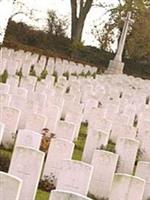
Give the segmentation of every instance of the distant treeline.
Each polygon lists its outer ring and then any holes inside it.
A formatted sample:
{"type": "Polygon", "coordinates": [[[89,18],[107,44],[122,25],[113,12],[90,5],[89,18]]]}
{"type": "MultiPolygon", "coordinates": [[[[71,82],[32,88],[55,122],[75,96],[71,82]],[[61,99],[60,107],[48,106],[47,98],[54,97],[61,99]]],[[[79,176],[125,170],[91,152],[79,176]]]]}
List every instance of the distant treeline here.
{"type": "MultiPolygon", "coordinates": [[[[99,72],[103,72],[108,66],[110,58],[112,60],[114,56],[113,54],[99,49],[95,47],[81,45],[83,44],[72,45],[71,41],[69,38],[62,36],[57,36],[40,30],[36,30],[29,26],[24,23],[17,23],[13,21],[10,21],[7,30],[5,38],[4,45],[5,46],[16,49],[17,50],[22,49],[26,51],[31,51],[34,53],[44,54],[44,55],[64,58],[70,60],[72,60],[76,62],[80,62],[84,64],[92,65],[98,67],[99,72]]],[[[146,78],[150,79],[150,63],[144,63],[143,61],[139,61],[126,59],[124,59],[125,65],[124,72],[130,75],[146,78]]]]}

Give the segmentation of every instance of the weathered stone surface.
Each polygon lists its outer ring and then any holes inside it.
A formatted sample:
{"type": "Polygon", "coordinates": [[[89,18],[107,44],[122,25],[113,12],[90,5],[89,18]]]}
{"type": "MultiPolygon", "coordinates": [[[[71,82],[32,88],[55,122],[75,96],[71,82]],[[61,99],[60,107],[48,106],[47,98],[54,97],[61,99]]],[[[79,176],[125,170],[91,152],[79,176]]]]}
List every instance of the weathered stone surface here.
{"type": "Polygon", "coordinates": [[[19,200],[20,198],[20,193],[22,185],[22,180],[14,176],[7,173],[1,172],[0,173],[0,198],[3,200],[19,200]]]}
{"type": "Polygon", "coordinates": [[[89,193],[95,197],[95,198],[100,199],[105,198],[103,199],[108,199],[110,194],[112,183],[116,168],[117,167],[118,155],[107,151],[99,150],[95,150],[93,156],[91,164],[94,167],[93,172],[92,178],[90,183],[89,192],[89,193]]]}
{"type": "Polygon", "coordinates": [[[87,135],[86,142],[84,147],[83,156],[82,154],[82,159],[84,162],[91,163],[94,151],[94,150],[99,149],[103,148],[101,147],[106,147],[106,146],[108,143],[109,138],[109,134],[105,133],[100,130],[92,128],[89,128],[87,135]]]}
{"type": "Polygon", "coordinates": [[[41,142],[42,138],[42,134],[31,131],[32,130],[22,129],[21,131],[21,128],[18,132],[15,144],[15,146],[24,146],[33,148],[38,150],[40,147],[41,142]]]}
{"type": "Polygon", "coordinates": [[[120,199],[121,200],[131,200],[135,199],[138,200],[142,200],[144,191],[145,183],[145,181],[143,179],[133,176],[125,174],[115,174],[112,186],[110,197],[109,199],[112,200],[120,199]]]}
{"type": "Polygon", "coordinates": [[[117,172],[122,173],[132,174],[133,172],[134,167],[138,150],[139,146],[139,141],[128,138],[118,138],[115,149],[116,149],[116,152],[119,156],[119,161],[118,165],[117,172]]]}
{"type": "Polygon", "coordinates": [[[83,196],[79,194],[68,191],[58,190],[53,190],[51,193],[50,199],[48,200],[91,200],[91,199],[85,196],[83,196]]]}
{"type": "Polygon", "coordinates": [[[139,161],[137,165],[136,171],[135,174],[136,176],[141,178],[145,180],[145,187],[144,191],[143,200],[147,200],[150,199],[150,162],[139,161]]]}
{"type": "Polygon", "coordinates": [[[55,138],[57,139],[52,139],[51,142],[48,152],[47,157],[44,168],[43,173],[42,179],[45,179],[46,177],[50,177],[49,178],[56,187],[57,180],[59,176],[62,166],[63,160],[67,159],[71,159],[74,147],[74,143],[70,142],[70,141],[59,138],[55,138]]]}
{"type": "Polygon", "coordinates": [[[35,149],[22,146],[16,146],[14,149],[13,155],[12,156],[10,165],[9,169],[9,173],[13,175],[18,177],[23,180],[23,184],[21,190],[20,196],[20,200],[24,200],[31,199],[31,200],[35,199],[35,197],[38,185],[40,178],[41,173],[44,160],[44,153],[35,149]]]}
{"type": "Polygon", "coordinates": [[[86,196],[88,192],[89,186],[90,183],[93,170],[93,166],[80,161],[70,160],[64,160],[62,166],[58,180],[56,189],[59,190],[69,190],[69,191],[78,193],[86,196]]]}

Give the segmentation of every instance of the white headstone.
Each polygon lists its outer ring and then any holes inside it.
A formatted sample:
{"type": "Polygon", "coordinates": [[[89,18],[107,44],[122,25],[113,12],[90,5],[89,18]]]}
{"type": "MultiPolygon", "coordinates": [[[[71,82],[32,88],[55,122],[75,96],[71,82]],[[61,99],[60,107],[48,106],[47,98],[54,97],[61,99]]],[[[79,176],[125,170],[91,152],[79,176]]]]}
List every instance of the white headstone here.
{"type": "Polygon", "coordinates": [[[138,150],[139,146],[139,142],[136,140],[135,140],[128,138],[118,138],[115,149],[117,154],[119,155],[119,162],[117,170],[117,172],[122,173],[132,174],[133,172],[134,167],[138,150]]]}
{"type": "Polygon", "coordinates": [[[66,159],[71,159],[73,153],[74,145],[73,143],[67,140],[62,139],[58,138],[59,139],[52,139],[51,142],[48,152],[44,168],[43,173],[43,179],[45,179],[45,177],[50,177],[48,178],[52,179],[53,184],[56,185],[57,180],[62,166],[62,161],[66,159]]]}
{"type": "Polygon", "coordinates": [[[110,136],[110,138],[115,144],[119,136],[120,137],[125,137],[133,139],[135,139],[136,135],[136,129],[134,127],[126,125],[120,122],[121,123],[115,122],[114,124],[113,122],[112,129],[110,136]]]}
{"type": "Polygon", "coordinates": [[[18,132],[15,144],[15,146],[24,146],[33,148],[39,150],[42,138],[42,134],[31,131],[32,130],[22,129],[21,131],[21,128],[18,132]]]}
{"type": "Polygon", "coordinates": [[[19,200],[20,198],[20,193],[22,185],[22,180],[17,177],[11,175],[7,173],[1,172],[0,173],[0,196],[1,200],[19,200]]]}
{"type": "Polygon", "coordinates": [[[9,84],[1,83],[0,84],[0,94],[8,94],[10,89],[10,85],[9,84]]]}
{"type": "Polygon", "coordinates": [[[88,131],[86,140],[83,153],[82,159],[84,162],[91,163],[94,151],[94,150],[99,149],[102,147],[106,147],[106,146],[108,143],[109,138],[109,134],[105,133],[100,130],[95,129],[91,128],[89,128],[88,131]]]}
{"type": "Polygon", "coordinates": [[[5,124],[4,134],[2,140],[2,144],[7,148],[12,147],[12,146],[14,143],[16,132],[16,131],[18,127],[21,111],[13,107],[3,107],[0,115],[0,119],[1,119],[0,121],[5,124]]]}
{"type": "Polygon", "coordinates": [[[69,191],[78,193],[86,196],[88,192],[89,186],[90,183],[93,170],[93,166],[80,161],[70,160],[64,160],[63,163],[58,180],[56,189],[59,190],[69,190],[69,191]]]}
{"type": "Polygon", "coordinates": [[[94,119],[89,122],[89,127],[92,128],[101,130],[101,131],[106,133],[109,134],[110,134],[111,129],[112,127],[112,123],[109,121],[105,119],[99,119],[101,118],[97,119],[93,118],[94,119]]]}
{"type": "Polygon", "coordinates": [[[57,138],[61,138],[71,141],[73,141],[75,137],[75,124],[64,121],[58,121],[57,124],[55,134],[56,132],[56,136],[57,138]]]}
{"type": "Polygon", "coordinates": [[[71,111],[72,112],[68,112],[66,116],[65,121],[67,121],[67,122],[75,124],[75,139],[77,139],[79,134],[81,124],[83,117],[83,115],[82,114],[71,111]]]}
{"type": "Polygon", "coordinates": [[[90,183],[89,192],[92,195],[96,198],[99,199],[108,199],[110,194],[112,183],[113,179],[117,164],[118,159],[118,155],[107,151],[97,150],[95,150],[92,160],[92,163],[91,163],[94,168],[92,178],[90,183]]]}
{"type": "Polygon", "coordinates": [[[41,133],[42,129],[45,128],[46,128],[47,119],[46,116],[38,114],[39,113],[32,113],[28,115],[25,127],[25,129],[28,129],[34,131],[38,133],[41,133]]]}
{"type": "Polygon", "coordinates": [[[18,128],[21,129],[19,128],[24,128],[25,124],[25,118],[26,104],[26,98],[23,97],[19,95],[11,95],[10,105],[9,103],[9,105],[18,109],[21,111],[21,115],[20,116],[18,128]]]}
{"type": "Polygon", "coordinates": [[[119,198],[121,200],[142,200],[144,191],[145,181],[143,179],[133,176],[125,174],[115,174],[113,181],[111,192],[109,200],[117,200],[119,198]]]}
{"type": "Polygon", "coordinates": [[[144,191],[143,200],[147,200],[150,199],[150,162],[139,161],[137,165],[136,171],[135,174],[136,176],[141,178],[145,180],[145,187],[144,191]]]}
{"type": "Polygon", "coordinates": [[[0,94],[0,109],[4,106],[9,106],[11,98],[12,97],[8,94],[0,94]]]}
{"type": "Polygon", "coordinates": [[[43,164],[44,160],[44,153],[40,151],[22,146],[18,146],[14,148],[14,151],[12,156],[10,165],[9,169],[9,173],[13,175],[18,177],[23,180],[23,183],[20,196],[20,199],[27,199],[25,200],[31,199],[31,200],[35,199],[36,191],[37,191],[38,183],[39,182],[43,164]]]}
{"type": "Polygon", "coordinates": [[[58,190],[54,190],[51,192],[50,199],[48,200],[91,200],[91,199],[85,196],[83,196],[79,194],[68,191],[58,190]]]}
{"type": "Polygon", "coordinates": [[[33,112],[37,112],[41,113],[41,112],[45,106],[46,104],[47,99],[47,95],[44,93],[33,92],[29,92],[28,95],[28,103],[32,105],[33,112]]]}
{"type": "Polygon", "coordinates": [[[11,90],[11,94],[13,94],[19,96],[23,98],[27,98],[28,92],[28,90],[24,88],[20,87],[18,87],[12,91],[11,90]]]}
{"type": "Polygon", "coordinates": [[[43,114],[47,117],[46,129],[47,127],[51,133],[55,133],[58,120],[60,119],[60,108],[58,106],[52,105],[48,107],[45,107],[44,112],[43,110],[43,114]]]}
{"type": "MultiPolygon", "coordinates": [[[[146,161],[150,161],[150,147],[149,143],[150,137],[150,129],[147,129],[146,126],[144,131],[144,129],[139,132],[138,131],[137,137],[140,142],[140,150],[141,154],[140,155],[139,160],[146,161]]],[[[148,123],[150,123],[149,120],[148,123]]]]}
{"type": "Polygon", "coordinates": [[[6,83],[10,85],[10,90],[9,91],[10,93],[15,90],[17,89],[19,82],[19,76],[8,76],[7,81],[6,83]]]}
{"type": "Polygon", "coordinates": [[[68,110],[69,110],[70,106],[74,103],[75,96],[70,94],[64,94],[64,102],[62,114],[62,116],[64,119],[66,115],[68,110]]]}

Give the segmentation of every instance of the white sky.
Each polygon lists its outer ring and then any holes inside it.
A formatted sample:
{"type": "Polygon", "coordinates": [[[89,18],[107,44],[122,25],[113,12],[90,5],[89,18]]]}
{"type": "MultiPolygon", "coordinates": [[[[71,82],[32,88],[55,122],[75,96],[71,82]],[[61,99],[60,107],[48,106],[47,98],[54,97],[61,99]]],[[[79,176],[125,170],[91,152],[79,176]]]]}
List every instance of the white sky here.
{"type": "MultiPolygon", "coordinates": [[[[47,11],[52,9],[57,11],[56,12],[61,16],[62,15],[68,16],[69,19],[70,13],[70,0],[20,0],[23,2],[31,9],[39,10],[37,11],[39,12],[35,12],[37,16],[36,15],[37,18],[46,19],[47,13],[47,11]]],[[[89,45],[97,46],[98,45],[91,33],[91,27],[93,26],[94,22],[99,20],[103,21],[103,20],[108,17],[104,16],[105,10],[101,8],[96,7],[92,7],[92,8],[87,17],[85,25],[82,39],[84,42],[84,44],[89,45]]],[[[36,23],[28,20],[28,19],[18,15],[19,16],[15,18],[20,21],[21,19],[26,22],[32,25],[36,23]]],[[[114,4],[118,1],[116,0],[103,0],[104,3],[109,4],[114,4]]],[[[37,25],[38,26],[41,28],[45,25],[45,21],[41,19],[37,25]]],[[[7,1],[5,0],[0,0],[3,1],[7,1]]],[[[99,1],[102,3],[102,0],[99,1]]],[[[8,0],[10,1],[12,0],[8,0]]],[[[1,11],[1,7],[0,9],[1,11]]]]}

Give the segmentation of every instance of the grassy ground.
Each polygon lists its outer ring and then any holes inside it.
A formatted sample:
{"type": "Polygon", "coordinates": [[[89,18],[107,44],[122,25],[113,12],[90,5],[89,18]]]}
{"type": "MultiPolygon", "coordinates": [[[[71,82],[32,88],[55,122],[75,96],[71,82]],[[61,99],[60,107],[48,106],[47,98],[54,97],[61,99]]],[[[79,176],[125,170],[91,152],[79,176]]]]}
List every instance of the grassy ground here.
{"type": "MultiPolygon", "coordinates": [[[[75,143],[75,148],[74,150],[72,159],[77,160],[81,160],[82,156],[82,153],[84,148],[87,132],[87,124],[82,123],[81,126],[79,136],[76,142],[75,143]]],[[[8,150],[10,151],[4,149],[3,147],[0,147],[0,171],[4,171],[7,172],[9,168],[9,166],[12,154],[12,151],[8,150]]],[[[49,198],[50,193],[49,195],[49,193],[41,190],[38,190],[37,193],[35,200],[48,200],[49,198]]]]}
{"type": "Polygon", "coordinates": [[[35,200],[49,200],[49,193],[41,190],[38,190],[37,193],[35,200]]]}
{"type": "Polygon", "coordinates": [[[75,143],[75,148],[73,154],[72,159],[76,160],[80,160],[82,159],[82,155],[86,139],[87,133],[87,124],[82,123],[81,126],[79,135],[77,141],[75,143]]]}
{"type": "Polygon", "coordinates": [[[12,151],[8,150],[6,150],[2,147],[0,147],[0,155],[8,158],[11,159],[12,153],[12,151]]]}

